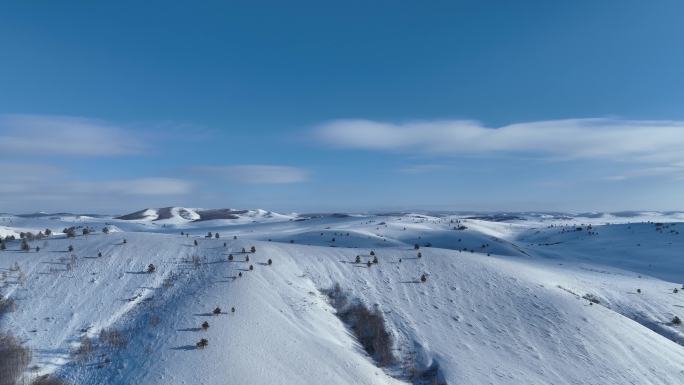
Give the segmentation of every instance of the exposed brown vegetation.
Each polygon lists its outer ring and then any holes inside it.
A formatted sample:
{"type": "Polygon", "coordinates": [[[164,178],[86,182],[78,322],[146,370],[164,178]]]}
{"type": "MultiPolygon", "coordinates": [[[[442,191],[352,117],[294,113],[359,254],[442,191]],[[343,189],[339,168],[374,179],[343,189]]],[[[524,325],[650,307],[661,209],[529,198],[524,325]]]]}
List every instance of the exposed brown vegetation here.
{"type": "Polygon", "coordinates": [[[14,336],[7,334],[0,334],[0,385],[15,385],[17,381],[28,366],[31,360],[31,350],[23,346],[14,336]]]}

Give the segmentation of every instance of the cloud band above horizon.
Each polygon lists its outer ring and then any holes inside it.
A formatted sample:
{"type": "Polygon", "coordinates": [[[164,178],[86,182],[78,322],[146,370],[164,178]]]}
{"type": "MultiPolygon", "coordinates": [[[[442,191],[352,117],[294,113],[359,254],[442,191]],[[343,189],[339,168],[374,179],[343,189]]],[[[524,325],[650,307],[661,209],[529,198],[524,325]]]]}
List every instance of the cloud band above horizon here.
{"type": "Polygon", "coordinates": [[[487,127],[476,121],[465,120],[418,121],[399,124],[368,120],[335,120],[317,126],[314,130],[315,137],[320,141],[335,147],[364,150],[406,152],[447,156],[501,153],[524,153],[564,159],[593,159],[606,158],[613,160],[665,163],[684,163],[684,122],[674,121],[662,121],[602,119],[575,119],[526,122],[508,125],[496,128],[487,127]]]}

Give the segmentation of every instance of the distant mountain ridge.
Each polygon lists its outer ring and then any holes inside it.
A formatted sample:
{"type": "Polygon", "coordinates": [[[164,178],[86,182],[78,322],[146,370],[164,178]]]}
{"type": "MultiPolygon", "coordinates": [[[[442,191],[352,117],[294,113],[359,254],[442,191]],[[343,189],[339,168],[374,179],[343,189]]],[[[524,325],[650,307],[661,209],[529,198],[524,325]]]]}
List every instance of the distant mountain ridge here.
{"type": "Polygon", "coordinates": [[[197,222],[213,220],[221,220],[260,219],[264,218],[269,219],[289,219],[294,217],[260,209],[234,209],[230,208],[210,209],[175,207],[164,207],[162,208],[148,208],[124,215],[116,217],[114,219],[137,221],[180,221],[197,222]]]}

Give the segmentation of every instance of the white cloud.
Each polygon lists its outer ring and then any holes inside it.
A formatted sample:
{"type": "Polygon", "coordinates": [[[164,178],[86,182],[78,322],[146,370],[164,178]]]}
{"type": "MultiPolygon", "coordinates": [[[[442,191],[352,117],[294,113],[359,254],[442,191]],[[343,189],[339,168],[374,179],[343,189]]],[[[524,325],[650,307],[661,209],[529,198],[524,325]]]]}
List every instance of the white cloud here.
{"type": "Polygon", "coordinates": [[[144,148],[143,144],[139,141],[128,131],[104,121],[79,117],[40,115],[0,115],[0,153],[24,155],[58,155],[81,156],[112,156],[129,154],[141,152],[144,148]]]}
{"type": "Polygon", "coordinates": [[[118,212],[147,207],[183,205],[183,201],[195,197],[190,193],[194,191],[192,183],[180,179],[168,178],[142,178],[100,181],[99,182],[70,179],[66,176],[54,176],[43,178],[12,178],[5,175],[6,183],[0,183],[0,212],[10,212],[14,213],[42,211],[103,212],[118,212]]]}
{"type": "Polygon", "coordinates": [[[676,164],[642,168],[633,169],[621,174],[613,175],[606,177],[605,180],[612,181],[618,181],[641,178],[645,178],[666,176],[674,178],[676,180],[684,180],[684,163],[676,163],[676,164]]]}
{"type": "Polygon", "coordinates": [[[398,124],[365,120],[341,120],[325,123],[315,129],[315,134],[320,141],[343,148],[385,151],[397,151],[424,154],[457,155],[503,153],[532,154],[563,159],[603,159],[659,163],[684,162],[684,122],[674,121],[640,121],[613,119],[570,119],[565,120],[526,122],[495,128],[487,127],[475,121],[459,120],[413,122],[398,124]]]}
{"type": "Polygon", "coordinates": [[[274,165],[227,165],[223,166],[210,166],[198,167],[197,169],[205,173],[223,177],[236,182],[248,184],[285,184],[302,182],[308,179],[308,171],[297,167],[274,165]]]}
{"type": "Polygon", "coordinates": [[[79,179],[60,168],[48,165],[34,164],[8,163],[3,165],[3,181],[0,185],[0,211],[16,212],[20,210],[31,211],[50,208],[58,210],[68,209],[79,210],[86,208],[95,209],[115,208],[125,206],[135,207],[148,204],[157,203],[159,199],[174,199],[188,196],[193,190],[193,185],[186,180],[172,178],[152,177],[97,181],[79,179]]]}

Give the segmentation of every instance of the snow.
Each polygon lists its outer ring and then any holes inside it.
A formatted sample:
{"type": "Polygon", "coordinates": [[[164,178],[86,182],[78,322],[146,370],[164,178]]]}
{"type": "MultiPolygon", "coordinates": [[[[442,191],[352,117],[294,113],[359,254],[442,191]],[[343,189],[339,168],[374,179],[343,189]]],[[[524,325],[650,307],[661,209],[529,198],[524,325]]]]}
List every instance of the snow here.
{"type": "Polygon", "coordinates": [[[20,241],[7,241],[7,250],[0,252],[1,292],[17,302],[17,311],[4,315],[0,327],[17,335],[33,352],[33,371],[26,371],[27,379],[50,372],[77,384],[392,384],[411,383],[401,363],[410,361],[418,369],[438,368],[438,379],[450,384],[674,384],[684,382],[684,327],[669,323],[675,315],[684,316],[684,292],[672,292],[684,282],[684,236],[677,232],[684,227],[679,213],[633,213],[628,216],[599,214],[588,216],[523,214],[505,221],[467,219],[473,215],[404,214],[300,217],[247,209],[236,218],[201,220],[203,209],[169,208],[167,218],[158,220],[161,209],[143,209],[139,219],[69,215],[30,217],[2,215],[0,231],[8,234],[52,228],[56,235],[29,243],[41,251],[20,252],[20,241]],[[323,291],[336,284],[371,309],[381,310],[394,341],[397,364],[380,369],[363,350],[347,327],[337,318],[323,291]],[[83,361],[72,355],[84,335],[96,340],[102,330],[120,330],[126,337],[126,346],[99,347],[83,361]],[[60,231],[73,225],[94,228],[95,234],[66,238],[60,231]],[[378,265],[365,266],[373,250],[378,258],[378,265]],[[205,349],[194,348],[201,337],[210,341],[205,349]],[[217,305],[224,311],[220,316],[210,314],[217,305]],[[220,234],[220,239],[204,237],[209,231],[220,234]],[[199,327],[205,319],[211,326],[204,332],[199,327]],[[157,267],[154,273],[145,272],[149,263],[157,267]],[[99,232],[105,226],[113,230],[109,235],[99,232]],[[419,244],[422,257],[418,259],[414,244],[419,244]],[[256,253],[241,253],[254,245],[256,253]],[[353,263],[358,254],[364,264],[353,263]],[[424,272],[428,281],[419,283],[424,272]]]}

